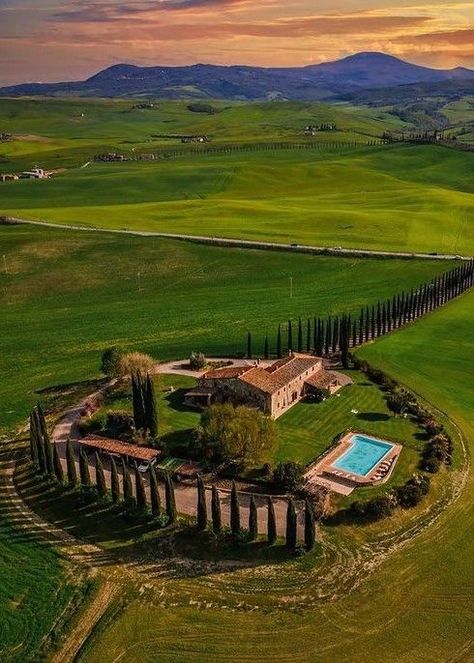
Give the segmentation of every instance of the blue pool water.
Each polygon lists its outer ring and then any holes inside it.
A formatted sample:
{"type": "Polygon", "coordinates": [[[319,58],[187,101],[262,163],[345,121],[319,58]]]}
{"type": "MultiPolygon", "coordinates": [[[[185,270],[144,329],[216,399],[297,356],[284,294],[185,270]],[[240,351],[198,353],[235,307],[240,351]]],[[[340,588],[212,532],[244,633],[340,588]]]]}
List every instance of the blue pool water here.
{"type": "Polygon", "coordinates": [[[361,476],[365,476],[370,473],[375,466],[380,462],[393,447],[395,445],[361,434],[353,434],[349,441],[351,447],[333,463],[334,467],[343,471],[361,476]]]}

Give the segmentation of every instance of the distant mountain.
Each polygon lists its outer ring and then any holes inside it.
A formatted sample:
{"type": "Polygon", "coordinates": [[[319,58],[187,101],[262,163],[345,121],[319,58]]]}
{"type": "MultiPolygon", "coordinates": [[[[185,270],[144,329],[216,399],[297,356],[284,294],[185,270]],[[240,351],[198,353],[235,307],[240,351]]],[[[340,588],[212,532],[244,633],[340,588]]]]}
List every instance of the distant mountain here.
{"type": "Polygon", "coordinates": [[[317,100],[368,88],[390,87],[418,83],[438,83],[459,79],[474,79],[474,71],[461,68],[446,70],[432,69],[408,63],[387,54],[367,52],[354,55],[332,62],[296,68],[268,68],[244,66],[222,66],[203,64],[179,67],[142,67],[126,64],[113,65],[84,81],[48,84],[32,83],[0,88],[0,96],[29,96],[33,95],[60,96],[123,97],[194,98],[219,98],[240,100],[284,99],[317,100]]]}

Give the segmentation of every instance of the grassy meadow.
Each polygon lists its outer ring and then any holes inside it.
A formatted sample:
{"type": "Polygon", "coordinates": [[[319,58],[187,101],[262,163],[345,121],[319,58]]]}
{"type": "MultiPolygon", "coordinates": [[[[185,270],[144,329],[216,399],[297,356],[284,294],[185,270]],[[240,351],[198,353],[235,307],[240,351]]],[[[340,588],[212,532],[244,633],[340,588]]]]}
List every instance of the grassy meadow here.
{"type": "Polygon", "coordinates": [[[0,171],[20,171],[33,165],[61,169],[50,181],[24,181],[0,183],[0,214],[94,227],[169,232],[346,247],[463,254],[474,252],[471,229],[474,155],[437,146],[387,146],[369,147],[365,144],[400,121],[378,109],[364,109],[342,105],[306,104],[297,102],[253,104],[214,102],[216,114],[190,112],[185,102],[159,102],[150,110],[136,109],[132,100],[0,100],[0,130],[11,132],[15,139],[0,144],[0,171]],[[128,155],[182,146],[178,138],[155,138],[191,134],[208,134],[212,145],[280,141],[303,142],[304,126],[334,121],[341,131],[317,133],[311,141],[340,143],[336,149],[235,152],[222,155],[197,154],[152,162],[89,163],[96,153],[115,151],[128,155]],[[345,143],[354,141],[361,146],[344,148],[345,143]]]}
{"type": "MultiPolygon", "coordinates": [[[[396,551],[378,568],[365,568],[357,555],[341,572],[339,580],[343,585],[348,565],[357,564],[365,581],[355,589],[348,585],[343,596],[335,596],[318,607],[294,608],[290,588],[282,585],[282,579],[290,569],[273,577],[257,573],[253,585],[247,577],[247,585],[237,573],[178,581],[178,591],[189,596],[189,604],[166,609],[150,601],[135,601],[91,643],[82,659],[90,663],[126,657],[128,661],[182,661],[225,660],[266,661],[271,660],[304,662],[309,661],[360,663],[370,658],[408,663],[417,660],[429,661],[470,660],[470,626],[473,616],[470,581],[472,577],[472,536],[473,513],[471,497],[472,473],[465,484],[461,471],[456,480],[461,492],[440,517],[416,537],[396,551]],[[265,599],[268,604],[265,611],[229,609],[231,602],[240,599],[245,603],[265,599]],[[248,593],[236,594],[242,582],[248,593]],[[279,603],[280,609],[270,608],[272,601],[279,603]]],[[[421,321],[362,349],[361,355],[379,365],[447,413],[459,427],[468,445],[467,453],[471,456],[474,433],[472,413],[474,405],[470,376],[474,370],[472,324],[473,293],[469,293],[421,321]]],[[[361,546],[363,533],[356,528],[352,535],[361,546]]],[[[318,580],[322,587],[332,582],[331,574],[318,580]]],[[[331,532],[325,532],[324,550],[331,542],[331,532]]],[[[169,582],[163,591],[165,595],[172,590],[169,582]]]]}
{"type": "Polygon", "coordinates": [[[216,356],[245,352],[247,330],[253,331],[255,353],[263,352],[263,337],[267,332],[274,351],[277,325],[286,321],[347,311],[358,312],[361,307],[429,279],[451,266],[443,262],[348,259],[209,247],[156,238],[143,238],[18,226],[0,226],[1,283],[2,331],[0,339],[1,394],[0,421],[4,430],[21,422],[38,396],[36,390],[60,384],[89,379],[98,374],[101,353],[108,345],[119,344],[129,349],[149,351],[158,359],[185,358],[194,350],[216,356]],[[290,298],[290,276],[293,280],[293,294],[290,298]]]}

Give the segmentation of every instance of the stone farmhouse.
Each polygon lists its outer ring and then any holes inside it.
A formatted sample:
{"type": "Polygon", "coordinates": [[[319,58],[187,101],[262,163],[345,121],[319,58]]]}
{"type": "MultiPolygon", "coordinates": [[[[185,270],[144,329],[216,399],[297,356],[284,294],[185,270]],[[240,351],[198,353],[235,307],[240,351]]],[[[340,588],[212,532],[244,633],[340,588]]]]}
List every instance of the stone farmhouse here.
{"type": "Polygon", "coordinates": [[[302,354],[293,354],[264,367],[259,364],[229,367],[208,371],[199,379],[197,387],[187,393],[185,402],[189,405],[200,407],[206,407],[214,403],[230,402],[235,405],[244,405],[257,408],[275,420],[294,405],[318,389],[323,389],[330,394],[334,393],[340,388],[341,384],[337,375],[325,369],[321,358],[302,354]]]}

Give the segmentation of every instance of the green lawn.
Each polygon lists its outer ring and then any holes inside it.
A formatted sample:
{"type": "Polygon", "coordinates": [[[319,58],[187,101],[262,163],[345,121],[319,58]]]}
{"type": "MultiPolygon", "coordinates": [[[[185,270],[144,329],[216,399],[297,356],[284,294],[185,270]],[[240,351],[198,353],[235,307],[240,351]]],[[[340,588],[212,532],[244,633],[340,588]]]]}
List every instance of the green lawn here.
{"type": "MultiPolygon", "coordinates": [[[[339,568],[339,582],[345,584],[346,569],[355,563],[365,580],[357,589],[346,583],[344,594],[302,611],[292,611],[293,591],[281,582],[290,570],[268,577],[259,572],[253,584],[247,579],[247,593],[236,594],[249,573],[221,574],[218,580],[191,578],[187,585],[179,582],[180,592],[189,591],[189,605],[179,605],[165,610],[157,604],[137,602],[129,607],[108,629],[91,643],[85,660],[89,663],[126,657],[128,661],[154,661],[158,655],[162,661],[187,662],[209,660],[280,661],[363,662],[368,658],[407,663],[417,660],[430,661],[469,660],[473,610],[471,584],[472,576],[473,538],[469,535],[473,524],[472,491],[472,472],[459,498],[450,505],[440,518],[393,554],[379,568],[363,567],[363,529],[353,528],[357,553],[339,568]],[[266,611],[229,610],[223,607],[240,598],[246,605],[266,600],[266,611]],[[280,599],[278,611],[269,606],[280,599]]],[[[470,293],[410,327],[370,345],[360,353],[379,365],[450,415],[466,437],[471,454],[474,435],[472,375],[474,371],[474,339],[472,333],[472,313],[474,294],[470,293]]],[[[334,579],[328,574],[318,580],[321,589],[334,579]]],[[[305,586],[298,590],[299,595],[318,590],[305,586]]],[[[297,586],[305,574],[301,573],[291,581],[297,586]]],[[[333,540],[326,532],[326,545],[333,540]]]]}
{"type": "MultiPolygon", "coordinates": [[[[403,449],[389,484],[401,484],[416,470],[423,444],[419,437],[420,431],[414,423],[408,419],[393,416],[387,408],[383,392],[358,372],[351,371],[350,375],[355,382],[320,404],[304,402],[298,404],[278,420],[279,438],[278,461],[289,459],[305,463],[312,461],[334,442],[335,437],[349,428],[401,443],[403,449]],[[359,414],[353,414],[351,410],[357,410],[359,414]]],[[[357,496],[361,497],[365,493],[370,496],[374,492],[357,490],[357,496]]]]}
{"type": "Polygon", "coordinates": [[[277,324],[291,318],[333,314],[345,310],[358,311],[359,307],[413,286],[446,269],[447,265],[439,262],[343,259],[208,247],[151,238],[132,238],[18,226],[0,227],[0,256],[4,256],[0,302],[2,309],[2,333],[0,337],[0,425],[7,428],[21,422],[36,399],[35,390],[54,385],[90,378],[97,375],[103,348],[118,343],[129,349],[150,352],[158,359],[186,358],[192,350],[218,355],[245,351],[247,329],[253,332],[255,353],[263,349],[263,336],[267,331],[274,349],[277,324]],[[293,277],[293,295],[290,299],[289,278],[293,277]]]}
{"type": "Polygon", "coordinates": [[[260,152],[219,156],[197,156],[153,163],[92,165],[86,169],[70,171],[45,181],[20,181],[1,185],[0,212],[25,218],[108,228],[159,231],[319,245],[406,251],[473,253],[470,228],[474,207],[470,174],[474,164],[474,154],[432,146],[385,146],[333,152],[287,150],[273,153],[260,152]]]}

